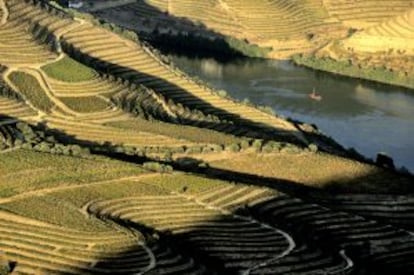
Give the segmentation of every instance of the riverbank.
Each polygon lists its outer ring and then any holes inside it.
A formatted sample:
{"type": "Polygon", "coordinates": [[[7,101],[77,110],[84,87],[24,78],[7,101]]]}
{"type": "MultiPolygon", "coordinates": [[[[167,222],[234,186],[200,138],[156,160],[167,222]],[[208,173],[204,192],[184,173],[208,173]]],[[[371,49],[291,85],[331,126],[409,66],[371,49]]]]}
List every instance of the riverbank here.
{"type": "Polygon", "coordinates": [[[315,70],[322,71],[339,75],[381,83],[412,89],[414,89],[414,77],[399,72],[391,71],[382,67],[363,67],[359,65],[354,65],[352,62],[338,61],[328,57],[321,57],[321,58],[311,55],[310,56],[304,55],[295,55],[292,59],[296,65],[304,66],[315,70]]]}
{"type": "Polygon", "coordinates": [[[219,90],[226,90],[229,96],[243,102],[250,102],[256,105],[265,105],[279,115],[308,123],[317,125],[322,132],[347,148],[353,148],[368,158],[375,159],[378,152],[385,152],[394,159],[397,167],[405,166],[409,171],[414,172],[414,149],[411,137],[414,133],[414,123],[411,119],[413,115],[414,93],[402,88],[361,81],[355,78],[341,77],[295,65],[289,61],[264,60],[256,59],[241,59],[229,62],[219,62],[211,58],[203,59],[191,58],[180,56],[170,56],[173,62],[180,68],[191,75],[201,79],[219,90]],[[308,98],[313,86],[323,99],[317,102],[308,98]]]}

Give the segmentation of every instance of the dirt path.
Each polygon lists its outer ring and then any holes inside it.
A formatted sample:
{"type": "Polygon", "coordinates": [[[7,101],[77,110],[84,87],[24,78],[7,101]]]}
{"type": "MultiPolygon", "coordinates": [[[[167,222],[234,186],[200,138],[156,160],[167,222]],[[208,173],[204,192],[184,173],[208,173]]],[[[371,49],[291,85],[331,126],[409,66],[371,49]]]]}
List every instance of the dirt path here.
{"type": "Polygon", "coordinates": [[[5,3],[4,0],[0,0],[0,9],[2,12],[2,17],[0,19],[0,26],[5,24],[7,21],[9,13],[5,3]]]}
{"type": "MultiPolygon", "coordinates": [[[[115,112],[119,110],[116,106],[112,106],[105,111],[101,111],[88,113],[82,113],[75,111],[70,108],[54,95],[56,94],[51,86],[48,82],[49,77],[39,68],[27,67],[22,68],[17,68],[9,69],[5,78],[7,78],[9,84],[11,85],[13,83],[8,79],[8,75],[14,71],[18,71],[26,73],[32,76],[37,80],[39,84],[46,94],[49,99],[61,110],[67,115],[69,115],[75,118],[90,117],[95,115],[99,117],[102,114],[109,112],[115,112]]],[[[62,54],[58,58],[58,59],[62,58],[66,55],[62,54]]],[[[13,84],[12,89],[18,89],[13,84]]],[[[115,118],[115,122],[119,120],[118,118],[115,118]]],[[[44,113],[44,116],[48,116],[48,115],[44,113]]]]}
{"type": "Polygon", "coordinates": [[[19,71],[24,72],[31,75],[31,76],[35,77],[41,87],[45,92],[49,99],[58,107],[66,113],[71,115],[73,116],[77,116],[81,114],[74,111],[68,107],[61,101],[55,97],[53,92],[51,88],[46,79],[46,77],[42,71],[37,69],[29,68],[20,68],[19,71]]]}
{"type": "Polygon", "coordinates": [[[97,216],[93,214],[89,213],[88,209],[91,204],[95,203],[95,201],[90,201],[82,207],[81,212],[88,218],[93,217],[102,222],[111,224],[112,226],[116,228],[120,231],[126,232],[128,235],[132,235],[137,241],[137,245],[141,247],[148,254],[149,262],[147,266],[143,268],[140,272],[134,273],[132,274],[137,275],[142,275],[154,269],[157,265],[157,261],[155,256],[153,252],[147,245],[144,241],[141,241],[142,235],[140,231],[134,228],[120,225],[112,220],[113,219],[108,219],[104,217],[97,216]]]}
{"type": "MultiPolygon", "coordinates": [[[[55,93],[51,87],[48,82],[48,77],[41,69],[30,67],[23,67],[21,68],[15,67],[8,70],[5,76],[7,82],[13,89],[18,90],[18,89],[10,80],[8,76],[13,72],[17,71],[26,73],[34,77],[37,81],[47,96],[54,104],[56,106],[66,114],[75,117],[82,117],[86,114],[77,112],[68,107],[60,100],[55,96],[55,93]]],[[[95,113],[87,113],[87,116],[91,116],[95,113]]],[[[103,112],[96,112],[97,116],[103,112]]],[[[48,114],[43,113],[45,117],[48,114]]],[[[35,107],[31,105],[31,107],[35,107]]],[[[35,110],[39,110],[35,108],[35,110]]],[[[28,101],[25,102],[29,103],[28,101]]]]}
{"type": "Polygon", "coordinates": [[[232,213],[232,212],[219,207],[214,206],[206,203],[196,198],[196,196],[175,192],[171,193],[178,196],[195,203],[200,206],[204,208],[217,211],[224,215],[232,216],[234,218],[258,224],[263,228],[269,229],[273,231],[277,234],[282,235],[286,240],[288,244],[287,248],[281,253],[264,262],[253,266],[241,272],[240,274],[245,275],[249,274],[256,269],[267,266],[267,265],[272,263],[277,260],[284,257],[292,252],[295,248],[296,244],[293,238],[287,233],[279,229],[257,220],[250,217],[243,216],[236,214],[232,213]]]}
{"type": "Polygon", "coordinates": [[[102,185],[110,183],[117,183],[125,181],[137,181],[148,178],[154,177],[160,175],[157,173],[152,173],[148,174],[144,174],[136,176],[126,177],[116,179],[101,181],[93,182],[82,184],[74,185],[76,184],[70,185],[64,185],[60,186],[41,189],[19,194],[9,197],[4,198],[0,198],[0,205],[36,196],[37,197],[46,195],[52,193],[56,192],[76,189],[85,187],[96,186],[102,185]]]}
{"type": "MultiPolygon", "coordinates": [[[[37,79],[39,84],[44,90],[47,95],[54,104],[60,108],[65,112],[74,116],[81,115],[81,114],[76,112],[69,108],[54,96],[52,90],[49,85],[47,81],[48,77],[45,75],[41,69],[43,66],[57,62],[64,58],[66,55],[64,52],[60,51],[55,59],[49,60],[45,62],[37,64],[30,63],[26,64],[22,64],[18,67],[14,66],[9,66],[3,74],[3,77],[7,85],[14,90],[17,91],[19,90],[13,83],[9,78],[10,74],[15,71],[22,71],[27,73],[31,75],[37,79]]],[[[70,29],[68,29],[64,32],[55,32],[56,38],[59,42],[61,37],[61,36],[68,32],[72,31],[77,28],[86,23],[84,19],[75,19],[78,24],[74,24],[70,29]]],[[[8,17],[8,10],[5,4],[4,0],[0,0],[0,8],[3,12],[3,16],[0,20],[0,26],[6,22],[8,17]]],[[[48,115],[47,114],[36,108],[27,100],[24,102],[38,112],[39,116],[36,120],[38,122],[42,121],[44,116],[48,115]]]]}
{"type": "Polygon", "coordinates": [[[345,272],[346,271],[352,269],[354,267],[354,263],[346,254],[346,252],[343,248],[339,253],[342,258],[343,258],[346,263],[346,266],[344,268],[337,271],[334,273],[340,274],[344,274],[345,272]]]}
{"type": "MultiPolygon", "coordinates": [[[[144,274],[155,268],[157,264],[157,261],[155,256],[153,252],[144,242],[140,241],[137,242],[138,246],[142,247],[145,251],[147,254],[149,258],[149,262],[147,266],[141,271],[137,273],[134,273],[134,275],[139,275],[144,274]]],[[[129,229],[128,231],[138,240],[140,239],[141,233],[135,229],[131,228],[127,228],[129,229]]]]}

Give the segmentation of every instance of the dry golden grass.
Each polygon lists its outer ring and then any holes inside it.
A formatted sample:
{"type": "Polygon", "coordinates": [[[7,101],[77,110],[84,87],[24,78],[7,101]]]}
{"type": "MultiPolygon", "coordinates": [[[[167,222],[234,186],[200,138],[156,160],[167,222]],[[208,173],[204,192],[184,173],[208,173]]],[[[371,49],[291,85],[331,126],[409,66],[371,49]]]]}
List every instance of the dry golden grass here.
{"type": "Polygon", "coordinates": [[[393,173],[370,165],[351,160],[320,153],[306,153],[296,154],[282,153],[260,154],[253,153],[237,154],[231,154],[226,152],[227,156],[223,159],[217,159],[210,162],[211,167],[232,171],[291,181],[300,184],[322,188],[329,188],[339,190],[346,192],[400,192],[404,189],[409,187],[410,183],[409,179],[401,176],[399,177],[393,173]]]}
{"type": "Polygon", "coordinates": [[[0,162],[0,197],[4,198],[36,190],[61,186],[84,184],[99,181],[116,179],[121,177],[139,175],[143,170],[135,165],[103,158],[91,159],[84,159],[73,157],[43,153],[25,150],[18,150],[1,155],[0,162]]]}

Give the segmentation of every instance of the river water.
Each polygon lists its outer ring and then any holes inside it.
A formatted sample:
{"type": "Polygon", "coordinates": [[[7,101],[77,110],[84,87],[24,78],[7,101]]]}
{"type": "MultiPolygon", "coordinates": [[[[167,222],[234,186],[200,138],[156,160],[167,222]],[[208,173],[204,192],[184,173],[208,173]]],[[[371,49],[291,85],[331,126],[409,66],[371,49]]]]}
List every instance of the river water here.
{"type": "Polygon", "coordinates": [[[317,125],[320,130],[327,135],[332,137],[345,147],[352,147],[369,158],[374,158],[378,152],[384,152],[393,157],[397,167],[404,166],[414,173],[414,90],[409,91],[396,87],[368,83],[360,80],[340,77],[299,67],[287,61],[246,59],[223,63],[210,59],[203,59],[171,56],[172,60],[183,70],[190,74],[198,77],[218,89],[223,89],[234,98],[241,100],[247,99],[253,103],[272,107],[277,114],[317,125]],[[323,100],[316,101],[309,98],[309,94],[314,87],[323,100]]]}

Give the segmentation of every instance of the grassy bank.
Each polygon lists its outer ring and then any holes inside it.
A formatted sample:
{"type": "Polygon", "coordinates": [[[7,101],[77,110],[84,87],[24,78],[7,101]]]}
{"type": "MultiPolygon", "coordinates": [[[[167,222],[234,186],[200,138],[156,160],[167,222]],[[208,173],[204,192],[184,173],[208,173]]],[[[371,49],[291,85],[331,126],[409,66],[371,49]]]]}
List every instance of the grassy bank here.
{"type": "Polygon", "coordinates": [[[48,76],[61,81],[68,82],[76,82],[87,81],[95,78],[97,74],[94,70],[78,62],[67,56],[64,57],[64,58],[54,63],[52,63],[42,67],[42,69],[48,76]]]}
{"type": "Polygon", "coordinates": [[[414,76],[406,76],[405,74],[388,70],[382,67],[370,67],[364,68],[346,61],[337,61],[329,57],[320,58],[313,56],[295,55],[292,60],[298,65],[309,67],[313,69],[330,72],[336,74],[378,82],[388,84],[414,89],[414,76]]]}
{"type": "Polygon", "coordinates": [[[109,108],[109,104],[100,98],[95,96],[89,96],[87,97],[61,97],[60,100],[68,107],[73,110],[77,112],[84,113],[98,112],[102,112],[109,108]]]}
{"type": "Polygon", "coordinates": [[[9,77],[11,81],[19,90],[19,92],[25,96],[27,100],[28,100],[38,109],[48,113],[54,105],[36,79],[36,78],[28,74],[21,72],[13,72],[9,77]]]}

